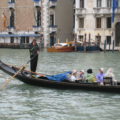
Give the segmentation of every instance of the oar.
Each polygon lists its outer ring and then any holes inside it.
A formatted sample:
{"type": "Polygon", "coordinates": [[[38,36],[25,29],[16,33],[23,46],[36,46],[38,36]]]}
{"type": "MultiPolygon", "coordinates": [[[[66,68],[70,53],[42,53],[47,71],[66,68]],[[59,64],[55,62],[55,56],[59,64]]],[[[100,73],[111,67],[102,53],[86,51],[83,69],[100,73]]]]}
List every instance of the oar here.
{"type": "Polygon", "coordinates": [[[22,71],[26,68],[30,61],[34,59],[37,55],[37,54],[28,61],[27,62],[25,65],[21,65],[23,66],[17,71],[17,73],[12,76],[8,78],[2,86],[1,88],[0,86],[0,89],[4,89],[12,79],[13,79],[22,71]]]}

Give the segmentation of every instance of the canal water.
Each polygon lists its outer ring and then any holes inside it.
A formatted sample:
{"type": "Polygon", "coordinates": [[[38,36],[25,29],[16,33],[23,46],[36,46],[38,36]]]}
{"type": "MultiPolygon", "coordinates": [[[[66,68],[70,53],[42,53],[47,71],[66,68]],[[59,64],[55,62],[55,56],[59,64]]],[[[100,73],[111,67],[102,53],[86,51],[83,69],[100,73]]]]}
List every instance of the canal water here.
{"type": "MultiPolygon", "coordinates": [[[[16,79],[12,79],[5,89],[0,91],[0,120],[120,120],[120,95],[111,93],[104,93],[91,91],[75,90],[61,90],[39,87],[31,86],[23,83],[16,79]]],[[[85,71],[89,68],[92,68],[95,74],[97,73],[99,68],[102,67],[106,70],[109,68],[113,68],[115,75],[117,80],[120,80],[120,52],[92,53],[82,53],[78,52],[64,53],[49,53],[44,50],[39,54],[39,60],[37,70],[38,72],[48,74],[56,74],[75,69],[79,70],[84,69],[85,71]]],[[[29,59],[29,50],[0,49],[0,59],[6,63],[15,65],[20,66],[26,63],[29,59]]],[[[10,76],[0,70],[0,87],[10,76]]],[[[29,69],[29,66],[26,68],[29,69]]]]}

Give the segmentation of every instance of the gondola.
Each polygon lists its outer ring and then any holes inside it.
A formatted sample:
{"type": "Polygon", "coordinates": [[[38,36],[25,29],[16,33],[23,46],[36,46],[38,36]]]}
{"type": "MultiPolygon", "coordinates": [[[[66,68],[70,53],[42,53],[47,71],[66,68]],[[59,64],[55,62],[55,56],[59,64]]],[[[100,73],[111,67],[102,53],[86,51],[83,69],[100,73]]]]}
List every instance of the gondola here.
{"type": "MultiPolygon", "coordinates": [[[[69,82],[59,82],[51,80],[46,79],[43,77],[36,77],[34,76],[39,74],[40,73],[31,73],[30,71],[24,70],[20,72],[16,75],[16,78],[25,83],[27,83],[27,84],[36,86],[47,87],[59,89],[79,89],[83,90],[96,91],[107,92],[111,92],[120,93],[120,84],[118,81],[117,85],[113,85],[109,84],[103,85],[102,86],[97,83],[85,83],[69,82]],[[32,76],[30,75],[32,74],[32,76]]],[[[6,64],[1,61],[0,62],[0,69],[6,73],[12,76],[18,72],[20,68],[16,67],[15,66],[6,64]]]]}

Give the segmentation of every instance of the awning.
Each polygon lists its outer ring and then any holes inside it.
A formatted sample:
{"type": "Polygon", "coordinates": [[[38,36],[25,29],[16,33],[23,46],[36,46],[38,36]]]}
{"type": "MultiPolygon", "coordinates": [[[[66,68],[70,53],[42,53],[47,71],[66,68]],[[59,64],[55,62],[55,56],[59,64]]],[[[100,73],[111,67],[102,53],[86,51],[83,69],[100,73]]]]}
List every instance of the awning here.
{"type": "Polygon", "coordinates": [[[0,37],[39,37],[43,35],[40,34],[0,34],[0,37]]]}

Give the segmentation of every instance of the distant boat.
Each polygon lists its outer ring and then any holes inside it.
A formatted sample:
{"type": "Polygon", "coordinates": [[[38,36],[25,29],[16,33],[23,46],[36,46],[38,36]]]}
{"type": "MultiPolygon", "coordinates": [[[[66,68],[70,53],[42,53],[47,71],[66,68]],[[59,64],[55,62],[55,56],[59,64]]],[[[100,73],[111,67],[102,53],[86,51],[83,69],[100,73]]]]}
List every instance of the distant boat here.
{"type": "Polygon", "coordinates": [[[47,48],[47,51],[50,52],[73,52],[74,51],[87,52],[102,51],[102,49],[98,46],[100,45],[96,45],[95,42],[87,43],[89,42],[84,43],[80,41],[74,42],[76,41],[72,41],[70,42],[62,43],[58,43],[54,44],[54,46],[47,48]]]}
{"type": "Polygon", "coordinates": [[[67,43],[56,43],[54,46],[47,48],[47,51],[50,52],[71,52],[75,51],[75,46],[71,45],[73,44],[67,43]]]}
{"type": "Polygon", "coordinates": [[[91,52],[98,51],[102,51],[102,49],[98,46],[100,45],[98,45],[94,42],[88,43],[90,42],[84,42],[86,43],[78,41],[77,40],[76,47],[76,51],[85,52],[91,52]]]}

